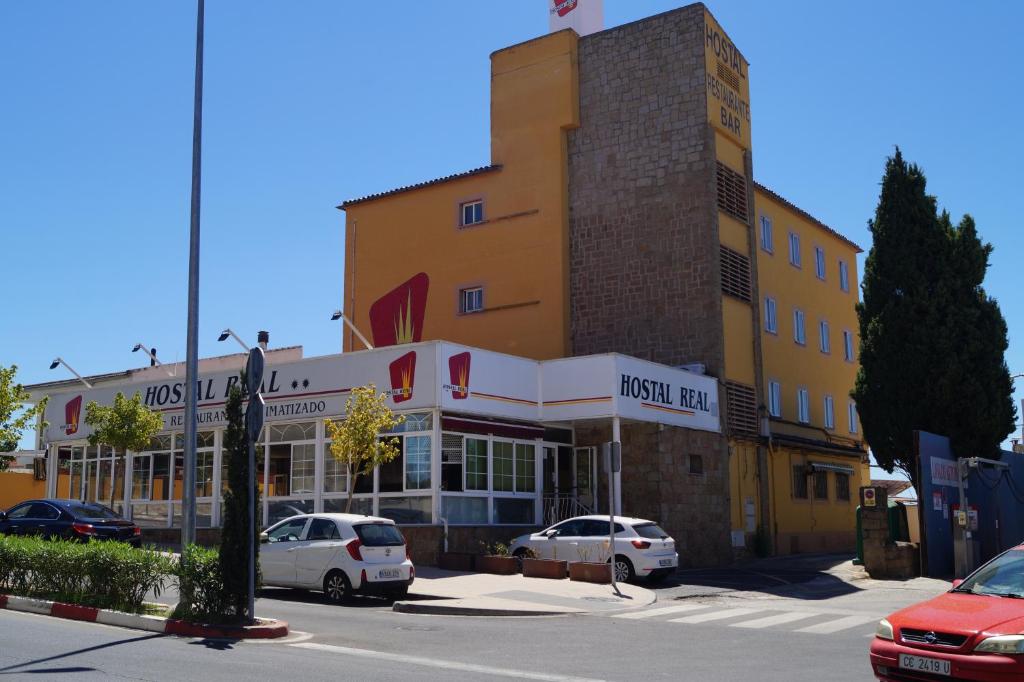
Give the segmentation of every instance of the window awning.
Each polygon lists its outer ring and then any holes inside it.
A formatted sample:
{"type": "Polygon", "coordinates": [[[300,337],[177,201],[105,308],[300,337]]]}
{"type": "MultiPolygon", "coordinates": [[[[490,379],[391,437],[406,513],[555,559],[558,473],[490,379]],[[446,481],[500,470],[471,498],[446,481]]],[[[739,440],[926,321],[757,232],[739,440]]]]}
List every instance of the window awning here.
{"type": "Polygon", "coordinates": [[[811,471],[830,471],[851,475],[854,473],[854,468],[848,465],[820,462],[810,462],[808,465],[811,471]]]}

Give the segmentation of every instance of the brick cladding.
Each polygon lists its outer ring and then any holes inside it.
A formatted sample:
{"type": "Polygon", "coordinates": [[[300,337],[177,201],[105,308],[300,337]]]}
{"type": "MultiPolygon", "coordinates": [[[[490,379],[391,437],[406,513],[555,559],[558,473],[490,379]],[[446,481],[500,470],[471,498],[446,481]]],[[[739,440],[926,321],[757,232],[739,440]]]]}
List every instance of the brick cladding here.
{"type": "Polygon", "coordinates": [[[571,322],[573,355],[620,352],[671,365],[703,361],[711,374],[722,376],[724,350],[719,282],[713,134],[707,120],[703,42],[703,6],[695,5],[582,38],[579,43],[580,128],[568,132],[571,322]]]}
{"type": "MultiPolygon", "coordinates": [[[[707,121],[704,55],[704,6],[693,5],[586,37],[579,41],[580,128],[568,132],[571,323],[573,355],[618,352],[670,365],[702,361],[712,376],[724,377],[724,350],[716,201],[714,135],[707,121]]],[[[677,541],[682,565],[707,567],[731,560],[727,441],[719,434],[651,424],[623,424],[623,513],[658,520],[677,541]],[[702,454],[704,474],[690,475],[687,468],[690,454],[702,454]]],[[[610,439],[610,428],[577,429],[577,445],[596,444],[610,439]]]]}

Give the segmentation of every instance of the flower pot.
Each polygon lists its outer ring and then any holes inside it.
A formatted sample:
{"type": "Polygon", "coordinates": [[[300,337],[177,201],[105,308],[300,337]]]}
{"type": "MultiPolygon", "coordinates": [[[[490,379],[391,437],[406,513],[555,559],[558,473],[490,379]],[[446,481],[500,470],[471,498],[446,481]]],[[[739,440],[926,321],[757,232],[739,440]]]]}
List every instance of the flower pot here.
{"type": "Polygon", "coordinates": [[[518,573],[518,563],[516,557],[507,556],[485,555],[479,555],[475,557],[475,568],[479,572],[503,575],[512,575],[518,573]]]}
{"type": "Polygon", "coordinates": [[[559,560],[536,559],[530,558],[523,558],[522,563],[522,573],[524,577],[530,577],[554,579],[565,579],[567,572],[567,562],[559,560]]]}
{"type": "Polygon", "coordinates": [[[570,580],[594,583],[607,584],[611,583],[611,567],[610,563],[585,562],[574,562],[569,564],[569,574],[570,580]]]}
{"type": "Polygon", "coordinates": [[[438,567],[442,569],[456,571],[464,571],[469,572],[474,570],[474,559],[476,555],[466,552],[441,552],[438,556],[438,567]]]}

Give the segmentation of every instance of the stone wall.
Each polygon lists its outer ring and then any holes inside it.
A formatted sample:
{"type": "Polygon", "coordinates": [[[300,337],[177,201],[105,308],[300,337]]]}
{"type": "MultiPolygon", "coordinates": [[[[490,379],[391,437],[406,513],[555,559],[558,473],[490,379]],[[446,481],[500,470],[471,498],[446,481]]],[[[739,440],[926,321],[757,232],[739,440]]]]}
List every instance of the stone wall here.
{"type": "Polygon", "coordinates": [[[882,487],[861,487],[861,527],[863,539],[863,552],[864,568],[872,579],[883,579],[904,580],[914,577],[919,573],[919,554],[918,545],[910,543],[891,540],[890,535],[888,502],[886,489],[882,487]],[[863,504],[865,490],[873,490],[875,497],[875,506],[867,506],[863,504]]]}
{"type": "Polygon", "coordinates": [[[719,280],[713,133],[707,121],[705,85],[703,5],[694,5],[585,37],[579,40],[580,128],[568,132],[571,322],[572,354],[619,352],[671,365],[703,361],[711,374],[721,377],[723,365],[722,307],[719,280]]]}
{"type": "MultiPolygon", "coordinates": [[[[624,515],[655,520],[675,539],[681,567],[695,567],[723,565],[732,562],[733,552],[730,545],[729,485],[727,445],[719,434],[654,424],[623,424],[621,429],[622,445],[622,509],[624,515]],[[701,455],[703,474],[690,474],[690,455],[701,455]]],[[[598,445],[611,439],[611,431],[609,427],[577,428],[577,445],[598,445]]],[[[602,471],[599,475],[600,510],[607,510],[607,479],[602,471]]]]}

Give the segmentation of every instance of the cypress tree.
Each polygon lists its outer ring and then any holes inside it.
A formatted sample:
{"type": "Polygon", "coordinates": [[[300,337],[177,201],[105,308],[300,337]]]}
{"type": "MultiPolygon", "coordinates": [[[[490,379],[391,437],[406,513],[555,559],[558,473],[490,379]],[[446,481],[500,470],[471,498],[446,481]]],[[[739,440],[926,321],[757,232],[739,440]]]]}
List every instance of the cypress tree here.
{"type": "Polygon", "coordinates": [[[1015,427],[1009,374],[1002,356],[1007,347],[1006,326],[996,302],[985,294],[982,285],[992,247],[980,241],[973,220],[968,215],[954,228],[947,213],[938,214],[935,199],[926,193],[926,180],[920,168],[905,161],[898,147],[894,156],[887,160],[878,206],[869,226],[873,239],[862,281],[863,300],[857,307],[860,330],[860,367],[852,397],[856,400],[863,433],[877,461],[888,471],[901,470],[918,487],[917,457],[913,445],[913,430],[922,430],[948,436],[957,457],[998,456],[1000,443],[1015,427]]]}

